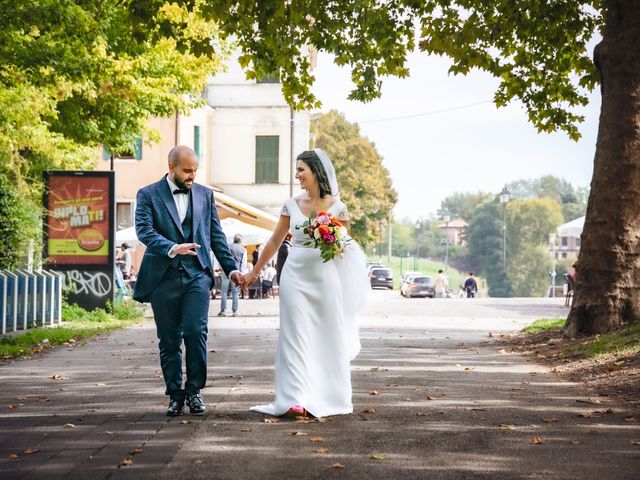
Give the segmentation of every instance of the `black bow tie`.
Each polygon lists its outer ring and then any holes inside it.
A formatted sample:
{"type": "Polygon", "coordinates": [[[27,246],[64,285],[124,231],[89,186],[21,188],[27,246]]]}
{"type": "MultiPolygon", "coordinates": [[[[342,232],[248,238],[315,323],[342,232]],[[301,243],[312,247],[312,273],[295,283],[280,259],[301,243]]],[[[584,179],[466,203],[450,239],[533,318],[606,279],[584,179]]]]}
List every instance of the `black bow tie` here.
{"type": "Polygon", "coordinates": [[[179,194],[188,194],[189,192],[189,190],[187,189],[176,189],[172,191],[174,195],[179,194]]]}

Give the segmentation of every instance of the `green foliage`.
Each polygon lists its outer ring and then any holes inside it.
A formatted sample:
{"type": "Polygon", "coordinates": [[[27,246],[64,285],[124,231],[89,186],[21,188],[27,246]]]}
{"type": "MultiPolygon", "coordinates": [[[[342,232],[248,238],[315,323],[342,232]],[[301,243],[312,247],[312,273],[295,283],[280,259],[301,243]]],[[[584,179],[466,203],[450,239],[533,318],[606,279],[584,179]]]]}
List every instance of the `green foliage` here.
{"type": "MultiPolygon", "coordinates": [[[[147,119],[154,116],[167,116],[176,111],[182,112],[201,103],[200,93],[208,76],[215,72],[227,50],[226,44],[220,41],[215,23],[202,17],[200,11],[202,0],[167,3],[154,0],[123,2],[112,0],[35,0],[27,2],[3,2],[0,23],[0,171],[24,200],[23,208],[29,212],[22,216],[0,216],[0,230],[10,230],[17,222],[25,240],[30,238],[39,243],[41,214],[38,207],[42,197],[42,172],[51,169],[91,169],[98,145],[107,145],[115,153],[130,149],[136,138],[145,133],[152,138],[155,132],[144,132],[147,119]]],[[[0,255],[0,268],[13,265],[11,256],[0,255]]]]}
{"type": "Polygon", "coordinates": [[[550,280],[549,273],[551,269],[551,259],[545,245],[537,245],[529,243],[523,243],[513,258],[509,261],[508,270],[508,274],[513,290],[513,296],[518,297],[543,297],[547,291],[550,284],[550,280]]]}
{"type": "Polygon", "coordinates": [[[493,194],[484,192],[472,193],[463,193],[457,192],[443,199],[437,214],[441,217],[446,214],[450,215],[451,219],[462,219],[468,222],[472,217],[475,207],[493,198],[493,194]]]}
{"type": "Polygon", "coordinates": [[[26,256],[29,243],[27,239],[37,237],[36,227],[39,220],[37,207],[31,203],[29,198],[21,194],[17,185],[9,179],[7,175],[0,171],[0,220],[0,239],[0,267],[12,269],[18,267],[26,256]]]}
{"type": "Polygon", "coordinates": [[[513,182],[507,186],[511,193],[513,199],[517,199],[548,198],[553,199],[561,206],[563,221],[567,222],[584,215],[585,216],[589,189],[585,187],[574,187],[570,182],[551,175],[547,175],[536,179],[524,179],[513,182]]]}
{"type": "Polygon", "coordinates": [[[523,104],[532,123],[541,132],[565,131],[573,140],[580,137],[576,124],[584,119],[574,111],[587,103],[586,90],[592,90],[598,81],[597,72],[586,46],[596,31],[604,26],[603,2],[571,0],[560,2],[542,2],[535,0],[484,2],[437,0],[422,2],[411,0],[384,2],[369,0],[335,2],[322,0],[269,2],[242,0],[209,1],[204,12],[218,22],[226,35],[235,36],[243,53],[240,58],[249,78],[258,78],[276,73],[281,80],[285,99],[296,108],[317,107],[319,103],[310,90],[314,77],[309,67],[313,60],[306,46],[333,54],[337,64],[350,66],[355,87],[349,97],[367,102],[380,95],[381,79],[388,75],[407,77],[406,55],[413,50],[416,25],[420,32],[419,46],[425,52],[448,56],[452,59],[451,73],[464,75],[473,69],[484,70],[500,81],[494,100],[498,107],[517,100],[523,104]]]}
{"type": "Polygon", "coordinates": [[[561,329],[565,325],[566,319],[564,318],[549,318],[537,320],[531,324],[526,327],[522,329],[522,332],[531,334],[551,330],[561,329]]]}
{"type": "Polygon", "coordinates": [[[397,200],[397,194],[393,187],[389,173],[382,163],[382,158],[370,141],[361,135],[359,127],[346,121],[343,115],[335,110],[315,117],[312,121],[311,128],[314,138],[314,147],[322,148],[333,161],[341,191],[341,200],[349,207],[351,236],[363,246],[375,241],[382,221],[390,217],[397,200]]]}

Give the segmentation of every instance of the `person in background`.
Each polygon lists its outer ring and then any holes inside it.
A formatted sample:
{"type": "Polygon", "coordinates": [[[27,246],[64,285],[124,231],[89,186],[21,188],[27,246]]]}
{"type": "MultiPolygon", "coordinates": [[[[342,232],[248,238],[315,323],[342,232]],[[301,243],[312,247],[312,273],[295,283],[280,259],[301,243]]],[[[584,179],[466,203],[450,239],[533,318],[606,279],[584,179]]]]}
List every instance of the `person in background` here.
{"type": "Polygon", "coordinates": [[[132,263],[131,257],[130,246],[126,243],[122,243],[121,248],[122,252],[116,262],[122,272],[123,278],[126,282],[130,279],[132,263]]]}
{"type": "Polygon", "coordinates": [[[476,296],[478,289],[477,283],[473,275],[473,272],[469,272],[469,277],[465,280],[463,289],[466,293],[467,298],[473,298],[476,296]]]}
{"type": "Polygon", "coordinates": [[[273,286],[273,280],[275,279],[277,272],[272,262],[270,262],[263,272],[262,281],[262,291],[263,297],[268,297],[269,290],[271,290],[273,286]]]}
{"type": "MultiPolygon", "coordinates": [[[[236,317],[239,305],[239,295],[240,287],[230,281],[230,280],[222,271],[221,276],[221,302],[219,316],[226,316],[227,295],[230,287],[231,288],[232,298],[232,316],[236,317]]],[[[242,244],[242,237],[240,234],[236,234],[229,248],[236,264],[237,270],[243,274],[247,273],[247,253],[246,249],[242,244]]]]}
{"type": "Polygon", "coordinates": [[[292,234],[288,231],[284,240],[279,248],[277,254],[276,267],[276,280],[280,286],[280,276],[291,247],[292,234]]]}
{"type": "Polygon", "coordinates": [[[437,274],[434,281],[434,292],[436,298],[445,298],[448,287],[448,281],[442,269],[440,269],[437,274]]]}

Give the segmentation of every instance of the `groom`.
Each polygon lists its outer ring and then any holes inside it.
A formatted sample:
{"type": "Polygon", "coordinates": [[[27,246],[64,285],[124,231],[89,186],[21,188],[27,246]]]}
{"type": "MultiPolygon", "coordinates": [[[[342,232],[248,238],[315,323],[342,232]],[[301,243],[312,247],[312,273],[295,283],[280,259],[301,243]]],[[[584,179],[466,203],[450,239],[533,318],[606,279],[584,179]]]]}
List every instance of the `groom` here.
{"type": "Polygon", "coordinates": [[[207,366],[206,351],[209,296],[213,281],[213,269],[209,250],[213,251],[226,275],[237,284],[241,279],[222,230],[211,189],[193,182],[199,165],[195,152],[186,146],[176,146],[168,154],[169,173],[159,181],[139,190],[135,218],[137,238],[147,247],[141,265],[133,297],[137,302],[151,302],[159,340],[160,359],[167,393],[171,398],[166,414],[170,416],[182,415],[185,399],[191,414],[203,415],[207,408],[199,392],[206,383],[207,366]],[[182,341],[185,345],[187,379],[182,389],[182,341]]]}

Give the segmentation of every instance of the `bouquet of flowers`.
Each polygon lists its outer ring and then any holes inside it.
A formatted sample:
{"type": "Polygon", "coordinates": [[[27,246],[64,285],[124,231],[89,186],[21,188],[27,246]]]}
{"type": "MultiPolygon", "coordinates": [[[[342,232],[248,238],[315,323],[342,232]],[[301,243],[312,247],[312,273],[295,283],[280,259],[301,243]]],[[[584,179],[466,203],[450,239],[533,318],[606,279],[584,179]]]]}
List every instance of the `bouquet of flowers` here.
{"type": "Polygon", "coordinates": [[[316,214],[314,211],[308,220],[301,226],[296,228],[302,228],[304,233],[311,238],[305,242],[305,246],[311,246],[319,249],[324,262],[326,262],[342,255],[345,247],[350,241],[347,230],[336,217],[326,211],[320,211],[316,214]]]}

